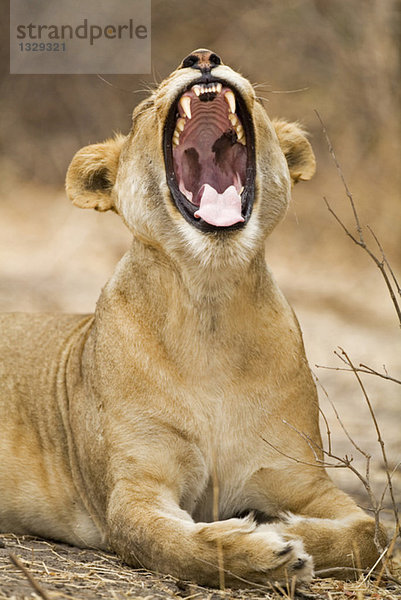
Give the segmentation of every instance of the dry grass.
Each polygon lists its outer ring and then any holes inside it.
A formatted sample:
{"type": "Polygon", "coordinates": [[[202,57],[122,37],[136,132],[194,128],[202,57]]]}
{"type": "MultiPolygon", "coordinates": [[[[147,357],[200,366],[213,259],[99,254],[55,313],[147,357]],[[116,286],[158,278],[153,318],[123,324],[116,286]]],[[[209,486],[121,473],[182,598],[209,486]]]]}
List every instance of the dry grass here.
{"type": "Polygon", "coordinates": [[[361,574],[356,581],[348,582],[332,579],[315,579],[310,585],[294,593],[290,582],[285,590],[276,591],[267,586],[243,590],[228,590],[224,592],[177,580],[170,576],[158,575],[142,569],[133,569],[124,565],[115,555],[95,550],[84,550],[27,536],[17,536],[10,534],[0,536],[0,600],[25,600],[33,598],[47,600],[65,599],[78,600],[103,599],[112,600],[133,599],[174,598],[219,600],[228,598],[248,600],[263,598],[270,600],[288,599],[343,600],[360,600],[367,598],[378,600],[393,600],[401,598],[401,555],[393,562],[393,576],[382,579],[377,586],[373,577],[366,578],[361,574]],[[24,569],[15,565],[9,555],[15,556],[24,569]]]}

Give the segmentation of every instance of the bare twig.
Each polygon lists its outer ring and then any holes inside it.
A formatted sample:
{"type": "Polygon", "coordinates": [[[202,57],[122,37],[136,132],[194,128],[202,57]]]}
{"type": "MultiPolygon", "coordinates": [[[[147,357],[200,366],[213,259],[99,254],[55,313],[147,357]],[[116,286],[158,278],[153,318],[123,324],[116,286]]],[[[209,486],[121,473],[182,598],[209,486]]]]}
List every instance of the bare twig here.
{"type": "Polygon", "coordinates": [[[380,446],[386,473],[389,491],[392,503],[393,510],[395,518],[396,525],[400,530],[400,524],[397,505],[395,500],[388,461],[384,443],[376,417],[375,413],[363,383],[356,369],[347,353],[341,348],[340,349],[343,356],[341,356],[336,351],[336,355],[352,369],[357,380],[369,410],[376,431],[378,442],[380,446]]]}
{"type": "MultiPolygon", "coordinates": [[[[362,363],[360,363],[359,367],[355,367],[355,370],[360,373],[363,373],[376,376],[384,379],[401,385],[401,380],[395,378],[390,376],[386,372],[386,374],[381,373],[366,365],[362,363]]],[[[341,371],[353,373],[354,371],[350,369],[338,367],[334,367],[326,366],[315,364],[316,367],[335,371],[341,371]]]]}
{"type": "MultiPolygon", "coordinates": [[[[219,521],[219,495],[220,491],[217,470],[217,460],[215,456],[213,456],[213,470],[212,474],[213,484],[213,517],[214,521],[219,521]]],[[[219,580],[219,584],[220,590],[225,591],[225,579],[224,558],[222,542],[219,537],[217,540],[217,554],[218,560],[219,580]]]]}
{"type": "Polygon", "coordinates": [[[392,277],[394,284],[399,295],[401,296],[401,288],[395,275],[389,262],[388,261],[383,249],[383,248],[374,232],[370,227],[368,224],[367,227],[369,230],[372,236],[375,240],[377,244],[382,255],[382,259],[383,261],[386,265],[392,277]]]}
{"type": "MultiPolygon", "coordinates": [[[[315,112],[321,124],[323,132],[325,136],[329,151],[332,157],[335,164],[337,170],[342,181],[346,194],[350,202],[351,207],[353,212],[356,225],[359,237],[359,245],[365,244],[363,236],[362,228],[360,224],[358,213],[357,213],[352,194],[349,189],[342,170],[337,158],[332,144],[326,128],[324,123],[318,111],[316,109],[315,112]]],[[[357,244],[358,242],[351,236],[357,244]]]]}
{"type": "Polygon", "coordinates": [[[319,405],[319,411],[324,421],[326,429],[327,440],[328,444],[328,452],[330,453],[332,452],[331,437],[331,432],[328,421],[323,411],[319,405]]]}
{"type": "Polygon", "coordinates": [[[10,553],[9,556],[11,562],[19,569],[20,569],[25,576],[32,587],[39,596],[44,600],[50,600],[50,596],[47,593],[35,579],[29,571],[22,563],[16,555],[10,553]]]}
{"type": "Polygon", "coordinates": [[[401,327],[401,307],[399,301],[397,300],[396,293],[401,294],[401,290],[396,278],[382,247],[377,237],[370,227],[369,230],[378,245],[381,254],[381,258],[377,257],[374,252],[370,249],[365,240],[360,220],[352,194],[348,186],[342,170],[337,158],[332,144],[324,123],[318,111],[314,110],[320,122],[328,147],[330,153],[342,182],[352,210],[357,231],[357,237],[351,232],[332,208],[325,196],[324,200],[329,211],[346,234],[355,244],[363,249],[369,256],[379,269],[387,287],[397,315],[400,327],[401,327]],[[387,272],[386,268],[390,271],[390,277],[387,272]]]}

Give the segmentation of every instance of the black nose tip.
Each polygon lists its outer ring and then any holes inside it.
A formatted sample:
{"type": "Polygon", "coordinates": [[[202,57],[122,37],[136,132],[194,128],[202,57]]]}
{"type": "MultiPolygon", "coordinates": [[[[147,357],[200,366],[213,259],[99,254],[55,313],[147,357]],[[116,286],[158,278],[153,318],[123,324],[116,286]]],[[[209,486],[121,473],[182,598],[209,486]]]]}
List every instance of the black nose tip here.
{"type": "Polygon", "coordinates": [[[222,62],[219,56],[209,50],[204,49],[200,49],[193,52],[184,59],[182,63],[182,68],[194,68],[199,70],[203,73],[209,72],[215,67],[221,64],[222,62]]]}

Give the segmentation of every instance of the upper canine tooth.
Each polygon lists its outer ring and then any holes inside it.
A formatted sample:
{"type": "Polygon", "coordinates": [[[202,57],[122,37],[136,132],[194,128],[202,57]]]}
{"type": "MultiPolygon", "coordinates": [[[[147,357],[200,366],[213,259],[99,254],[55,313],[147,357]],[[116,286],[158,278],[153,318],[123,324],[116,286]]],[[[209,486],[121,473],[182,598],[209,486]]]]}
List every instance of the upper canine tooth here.
{"type": "Polygon", "coordinates": [[[188,119],[191,119],[191,107],[190,109],[191,100],[189,96],[182,96],[179,102],[185,115],[186,115],[188,119]]]}
{"type": "Polygon", "coordinates": [[[194,92],[198,97],[200,95],[201,91],[200,86],[198,85],[196,85],[192,88],[194,92]]]}
{"type": "Polygon", "coordinates": [[[230,90],[229,90],[225,92],[224,96],[229,106],[231,113],[235,113],[236,107],[236,103],[234,93],[230,90]]]}
{"type": "Polygon", "coordinates": [[[184,130],[185,126],[185,118],[182,117],[178,119],[176,125],[176,130],[179,130],[177,131],[182,132],[184,130]]]}
{"type": "Polygon", "coordinates": [[[222,85],[221,83],[217,83],[216,85],[216,89],[218,93],[220,93],[222,89],[222,85]]]}

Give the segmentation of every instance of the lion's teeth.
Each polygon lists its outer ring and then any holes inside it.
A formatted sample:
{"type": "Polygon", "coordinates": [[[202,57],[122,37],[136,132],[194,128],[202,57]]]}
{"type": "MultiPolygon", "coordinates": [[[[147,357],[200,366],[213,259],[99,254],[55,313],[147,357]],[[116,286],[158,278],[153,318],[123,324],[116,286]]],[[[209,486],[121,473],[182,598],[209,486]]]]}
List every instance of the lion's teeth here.
{"type": "Polygon", "coordinates": [[[191,101],[189,96],[182,96],[179,102],[184,113],[187,117],[189,119],[191,119],[191,109],[190,107],[191,101]]]}
{"type": "Polygon", "coordinates": [[[185,122],[186,122],[185,118],[182,117],[177,120],[175,131],[181,132],[184,130],[185,126],[185,122]]]}
{"type": "Polygon", "coordinates": [[[238,119],[236,115],[237,114],[230,113],[229,112],[228,117],[231,123],[234,127],[238,124],[238,119]]]}
{"type": "Polygon", "coordinates": [[[192,90],[198,97],[201,95],[211,93],[217,93],[219,94],[222,90],[222,84],[220,83],[212,83],[208,84],[196,84],[192,86],[192,90]]]}
{"type": "Polygon", "coordinates": [[[172,142],[174,146],[178,146],[179,144],[179,136],[176,136],[174,133],[172,140],[172,142]]]}
{"type": "Polygon", "coordinates": [[[231,113],[235,113],[236,107],[236,103],[234,94],[231,90],[227,90],[224,95],[226,102],[227,102],[231,113]]]}
{"type": "Polygon", "coordinates": [[[237,134],[237,141],[242,144],[245,145],[246,145],[246,140],[244,130],[241,124],[239,123],[235,128],[235,130],[237,134]]]}

